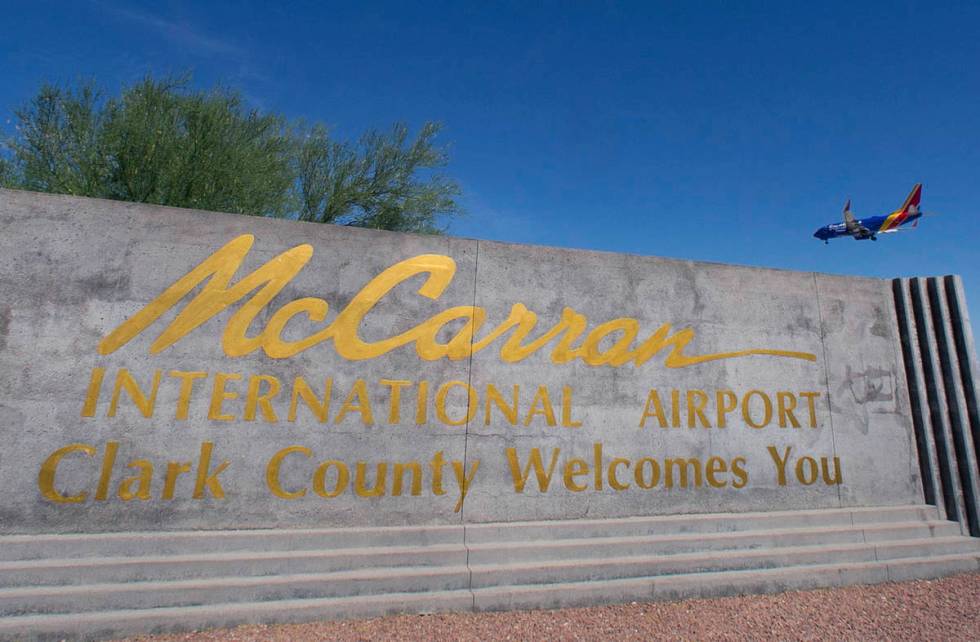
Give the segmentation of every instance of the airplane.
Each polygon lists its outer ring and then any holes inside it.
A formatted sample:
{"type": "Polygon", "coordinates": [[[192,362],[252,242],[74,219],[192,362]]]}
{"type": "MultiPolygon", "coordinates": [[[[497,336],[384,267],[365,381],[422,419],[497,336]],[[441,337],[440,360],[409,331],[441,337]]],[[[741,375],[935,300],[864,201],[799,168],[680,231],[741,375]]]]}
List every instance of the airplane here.
{"type": "Polygon", "coordinates": [[[850,198],[846,203],[843,210],[844,222],[831,224],[818,228],[813,236],[828,243],[830,239],[847,236],[853,237],[856,241],[870,239],[876,242],[878,234],[897,232],[901,226],[912,223],[911,227],[916,227],[922,215],[919,208],[921,198],[922,184],[918,183],[913,188],[901,208],[888,215],[871,217],[864,219],[855,219],[850,210],[850,198]]]}

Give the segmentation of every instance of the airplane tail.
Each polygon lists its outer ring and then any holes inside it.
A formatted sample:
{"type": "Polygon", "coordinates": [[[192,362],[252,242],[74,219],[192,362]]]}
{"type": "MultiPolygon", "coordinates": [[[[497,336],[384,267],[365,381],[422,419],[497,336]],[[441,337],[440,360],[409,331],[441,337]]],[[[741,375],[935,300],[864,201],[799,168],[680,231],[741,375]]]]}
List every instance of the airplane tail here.
{"type": "Polygon", "coordinates": [[[902,207],[899,211],[902,214],[909,214],[918,213],[921,199],[922,185],[921,183],[917,183],[912,190],[906,199],[902,207]]]}
{"type": "Polygon", "coordinates": [[[844,213],[849,213],[850,211],[851,200],[849,199],[848,199],[845,204],[843,210],[844,213]]]}

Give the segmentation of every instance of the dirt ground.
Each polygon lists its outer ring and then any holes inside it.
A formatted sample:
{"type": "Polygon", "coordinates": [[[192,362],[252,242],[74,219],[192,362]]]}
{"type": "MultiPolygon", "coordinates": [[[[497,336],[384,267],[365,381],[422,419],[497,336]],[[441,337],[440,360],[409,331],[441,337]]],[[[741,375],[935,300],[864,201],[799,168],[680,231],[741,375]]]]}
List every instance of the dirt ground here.
{"type": "Polygon", "coordinates": [[[186,634],[130,638],[130,642],[185,642],[347,640],[742,640],[980,640],[980,574],[967,574],[942,579],[765,595],[696,600],[668,603],[641,603],[544,611],[525,611],[396,616],[363,620],[336,621],[286,625],[255,625],[186,634]]]}

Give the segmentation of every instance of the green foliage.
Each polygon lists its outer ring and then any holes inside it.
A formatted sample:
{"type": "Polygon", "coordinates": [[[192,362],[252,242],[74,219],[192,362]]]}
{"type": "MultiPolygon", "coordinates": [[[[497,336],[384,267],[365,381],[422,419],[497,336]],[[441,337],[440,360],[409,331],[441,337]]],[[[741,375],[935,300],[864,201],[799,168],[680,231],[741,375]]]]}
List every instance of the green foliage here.
{"type": "Polygon", "coordinates": [[[249,109],[238,94],[227,90],[190,91],[185,80],[155,80],[149,78],[106,100],[91,84],[75,90],[45,86],[26,106],[16,111],[19,132],[7,142],[10,159],[0,158],[0,185],[49,192],[385,229],[434,233],[441,231],[439,220],[459,214],[457,183],[433,171],[446,165],[447,152],[434,144],[440,126],[427,122],[413,139],[403,123],[386,132],[369,131],[356,144],[332,139],[324,125],[290,126],[282,117],[249,109]]]}
{"type": "Polygon", "coordinates": [[[105,111],[104,146],[112,160],[112,171],[109,182],[111,198],[229,212],[277,216],[287,213],[286,198],[293,183],[289,159],[292,143],[282,118],[246,110],[238,96],[227,92],[181,94],[170,85],[145,81],[108,103],[105,111]]]}
{"type": "Polygon", "coordinates": [[[19,123],[19,137],[7,143],[13,151],[12,171],[16,186],[34,190],[89,196],[107,196],[105,185],[108,163],[101,151],[101,111],[97,105],[99,98],[94,88],[88,84],[74,93],[45,85],[28,105],[15,112],[19,123]]]}
{"type": "Polygon", "coordinates": [[[433,141],[440,128],[437,124],[427,123],[414,140],[409,141],[407,126],[398,123],[387,133],[373,131],[365,134],[356,146],[345,142],[331,141],[323,126],[315,126],[302,143],[299,150],[300,220],[337,223],[380,229],[437,232],[436,221],[439,215],[455,213],[458,208],[455,198],[460,193],[456,183],[436,174],[424,181],[417,178],[418,172],[443,167],[447,159],[445,150],[435,147],[433,141]]]}
{"type": "Polygon", "coordinates": [[[17,184],[15,177],[14,169],[12,163],[1,157],[0,158],[0,187],[13,186],[17,184]]]}

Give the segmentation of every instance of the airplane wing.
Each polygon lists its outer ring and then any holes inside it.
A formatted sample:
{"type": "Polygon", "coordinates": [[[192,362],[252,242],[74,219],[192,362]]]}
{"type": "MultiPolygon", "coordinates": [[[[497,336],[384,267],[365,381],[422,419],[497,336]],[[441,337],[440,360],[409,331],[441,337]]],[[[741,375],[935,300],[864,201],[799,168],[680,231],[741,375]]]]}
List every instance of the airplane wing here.
{"type": "Polygon", "coordinates": [[[852,235],[865,236],[872,234],[868,229],[857,222],[850,210],[850,199],[848,199],[843,210],[844,221],[847,233],[852,235]]]}

